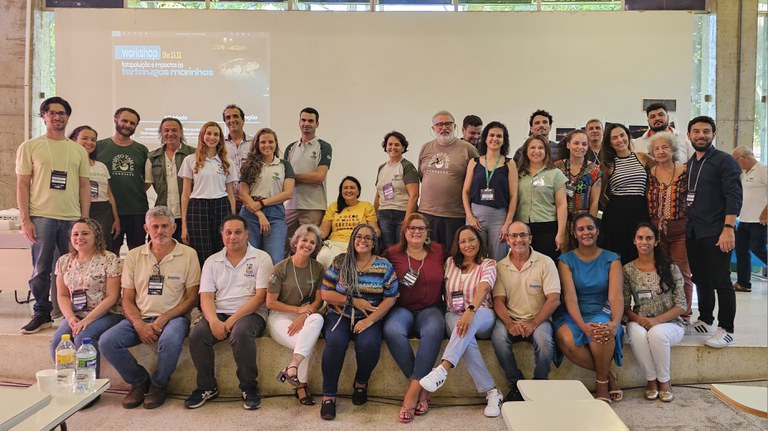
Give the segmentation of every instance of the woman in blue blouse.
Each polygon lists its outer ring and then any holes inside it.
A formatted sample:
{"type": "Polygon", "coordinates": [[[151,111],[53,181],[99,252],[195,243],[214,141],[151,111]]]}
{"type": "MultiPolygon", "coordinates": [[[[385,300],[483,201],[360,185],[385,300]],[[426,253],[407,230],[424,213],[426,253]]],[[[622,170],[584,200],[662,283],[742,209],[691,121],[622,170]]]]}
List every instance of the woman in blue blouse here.
{"type": "Polygon", "coordinates": [[[353,405],[361,405],[367,402],[367,385],[372,372],[379,360],[382,337],[383,318],[394,304],[398,295],[398,280],[393,267],[389,261],[374,254],[373,250],[378,241],[376,233],[372,225],[362,224],[353,229],[346,252],[337,256],[326,272],[321,288],[321,296],[328,304],[323,331],[326,340],[322,358],[323,398],[320,414],[322,419],[331,420],[336,417],[336,398],[339,379],[349,341],[354,340],[357,366],[352,398],[353,405]]]}
{"type": "Polygon", "coordinates": [[[578,244],[577,248],[559,257],[558,265],[563,295],[563,303],[553,315],[557,344],[562,353],[556,355],[556,366],[561,363],[563,353],[572,362],[579,366],[596,372],[597,399],[610,403],[623,400],[623,394],[610,370],[611,359],[621,366],[621,321],[624,307],[623,294],[623,273],[618,254],[597,247],[596,242],[599,232],[596,219],[588,213],[582,213],[574,218],[574,235],[578,244]]]}

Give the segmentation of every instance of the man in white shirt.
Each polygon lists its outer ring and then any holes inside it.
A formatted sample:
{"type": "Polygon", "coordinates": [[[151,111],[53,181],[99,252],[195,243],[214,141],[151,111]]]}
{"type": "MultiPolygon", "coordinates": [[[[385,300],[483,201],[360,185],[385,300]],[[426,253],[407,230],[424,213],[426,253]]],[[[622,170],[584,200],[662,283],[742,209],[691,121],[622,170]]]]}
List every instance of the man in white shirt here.
{"type": "Polygon", "coordinates": [[[273,265],[268,254],[249,245],[247,223],[240,215],[229,215],[224,221],[221,232],[224,249],[210,256],[204,263],[200,286],[200,305],[204,318],[195,325],[190,334],[190,353],[197,372],[197,389],[185,400],[185,408],[192,409],[201,407],[205,402],[218,396],[218,390],[214,368],[214,344],[227,339],[232,348],[245,409],[254,410],[260,407],[261,399],[258,389],[258,376],[256,357],[256,338],[262,335],[266,325],[267,311],[265,306],[266,294],[273,265]]]}
{"type": "Polygon", "coordinates": [[[766,224],[768,208],[766,205],[768,200],[768,169],[766,165],[757,161],[751,149],[745,146],[737,146],[732,153],[742,171],[743,204],[739,217],[739,223],[735,237],[735,249],[737,264],[737,281],[733,286],[736,292],[751,292],[751,262],[750,251],[766,265],[766,240],[767,235],[766,224]]]}
{"type": "MultiPolygon", "coordinates": [[[[227,156],[234,162],[238,179],[240,178],[242,164],[245,161],[250,150],[250,143],[246,134],[243,129],[245,118],[244,111],[237,105],[231,104],[226,106],[222,114],[223,120],[228,130],[225,141],[227,148],[227,156]]],[[[234,184],[236,204],[236,210],[235,214],[238,214],[242,206],[239,196],[239,181],[234,184]]]]}
{"type": "Polygon", "coordinates": [[[650,147],[650,138],[653,134],[664,131],[671,133],[677,141],[677,147],[676,160],[684,164],[695,152],[690,142],[684,133],[680,133],[670,126],[670,121],[667,108],[663,103],[652,103],[646,109],[647,121],[649,128],[641,137],[633,140],[634,146],[636,151],[645,152],[652,156],[652,151],[650,147]]]}

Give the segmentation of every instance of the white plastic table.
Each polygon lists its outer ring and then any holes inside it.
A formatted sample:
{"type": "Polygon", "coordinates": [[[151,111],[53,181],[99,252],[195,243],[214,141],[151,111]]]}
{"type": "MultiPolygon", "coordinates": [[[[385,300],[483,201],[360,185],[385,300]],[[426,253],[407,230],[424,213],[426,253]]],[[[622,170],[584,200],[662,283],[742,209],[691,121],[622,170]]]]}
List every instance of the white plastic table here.
{"type": "MultiPolygon", "coordinates": [[[[11,429],[14,431],[31,430],[29,431],[51,430],[74,414],[109,388],[110,384],[108,379],[96,379],[95,390],[89,393],[80,393],[64,396],[54,395],[51,399],[50,403],[31,415],[11,429]]],[[[23,391],[39,392],[35,384],[23,391]]]]}
{"type": "Polygon", "coordinates": [[[24,388],[10,387],[0,387],[0,407],[0,431],[4,431],[8,430],[51,402],[51,395],[36,390],[37,386],[34,384],[35,391],[30,391],[24,388]]]}
{"type": "Polygon", "coordinates": [[[502,405],[502,414],[507,428],[512,431],[569,430],[567,431],[630,431],[608,404],[602,401],[593,399],[591,400],[558,400],[554,402],[539,401],[507,402],[502,405]]]}
{"type": "Polygon", "coordinates": [[[518,389],[526,401],[548,401],[571,400],[593,400],[594,398],[580,380],[519,380],[517,384],[518,389]]]}

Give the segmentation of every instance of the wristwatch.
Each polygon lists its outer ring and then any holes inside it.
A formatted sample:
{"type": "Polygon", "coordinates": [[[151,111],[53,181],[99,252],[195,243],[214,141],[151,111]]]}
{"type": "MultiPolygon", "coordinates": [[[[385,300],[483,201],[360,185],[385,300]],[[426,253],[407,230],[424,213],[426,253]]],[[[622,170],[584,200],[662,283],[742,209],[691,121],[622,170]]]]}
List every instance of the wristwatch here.
{"type": "Polygon", "coordinates": [[[475,313],[476,311],[476,307],[472,304],[470,304],[467,308],[470,312],[475,313]]]}
{"type": "Polygon", "coordinates": [[[724,224],[724,228],[728,228],[735,229],[735,226],[731,224],[726,224],[728,223],[724,224]]]}

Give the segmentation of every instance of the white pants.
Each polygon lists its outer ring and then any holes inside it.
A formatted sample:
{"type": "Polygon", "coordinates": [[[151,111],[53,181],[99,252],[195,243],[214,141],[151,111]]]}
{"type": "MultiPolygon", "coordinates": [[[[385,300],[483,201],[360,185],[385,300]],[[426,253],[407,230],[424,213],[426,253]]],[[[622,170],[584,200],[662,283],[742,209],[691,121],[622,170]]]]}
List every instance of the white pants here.
{"type": "Polygon", "coordinates": [[[646,376],[647,381],[657,380],[662,383],[670,382],[670,368],[671,346],[678,344],[684,336],[684,330],[682,326],[674,323],[666,323],[655,325],[648,331],[636,322],[628,322],[627,331],[631,347],[636,359],[646,376]]]}
{"type": "Polygon", "coordinates": [[[345,242],[334,241],[328,240],[326,244],[322,247],[317,256],[317,261],[321,263],[326,270],[332,263],[335,257],[342,253],[347,251],[348,244],[345,242]]]}
{"type": "Polygon", "coordinates": [[[300,382],[307,382],[309,362],[310,358],[323,326],[324,320],[321,314],[315,313],[307,317],[301,330],[292,336],[288,336],[288,328],[298,315],[294,314],[270,311],[267,321],[267,328],[271,338],[281,345],[293,349],[293,354],[299,354],[305,357],[298,368],[297,375],[300,382]]]}

